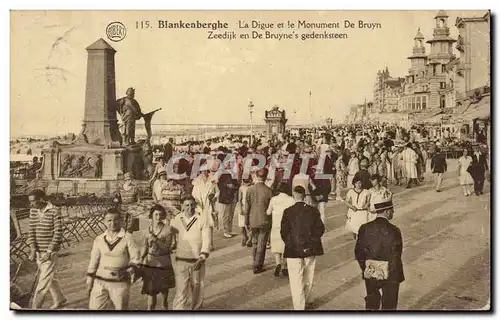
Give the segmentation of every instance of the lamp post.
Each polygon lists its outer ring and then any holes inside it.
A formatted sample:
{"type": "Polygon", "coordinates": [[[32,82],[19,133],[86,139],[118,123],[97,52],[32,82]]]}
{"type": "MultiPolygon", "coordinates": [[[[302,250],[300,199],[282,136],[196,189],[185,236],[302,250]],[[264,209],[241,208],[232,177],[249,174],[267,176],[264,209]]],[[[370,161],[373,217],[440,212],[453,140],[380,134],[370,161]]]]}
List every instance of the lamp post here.
{"type": "Polygon", "coordinates": [[[250,101],[248,107],[250,115],[251,134],[250,139],[250,148],[253,144],[253,108],[254,106],[251,100],[250,101]]]}

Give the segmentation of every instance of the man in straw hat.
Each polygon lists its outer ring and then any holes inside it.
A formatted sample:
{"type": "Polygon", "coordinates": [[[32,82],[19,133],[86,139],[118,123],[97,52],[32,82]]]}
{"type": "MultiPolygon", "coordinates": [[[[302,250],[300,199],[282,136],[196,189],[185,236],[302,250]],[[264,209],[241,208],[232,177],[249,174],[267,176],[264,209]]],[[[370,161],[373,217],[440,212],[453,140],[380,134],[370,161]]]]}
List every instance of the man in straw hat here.
{"type": "Polygon", "coordinates": [[[359,228],[357,242],[355,248],[355,256],[360,266],[365,283],[367,295],[365,298],[365,306],[366,310],[394,310],[397,308],[399,289],[400,283],[404,281],[404,276],[402,260],[401,258],[403,246],[401,232],[399,228],[389,222],[392,218],[394,213],[392,199],[386,199],[386,201],[374,204],[375,210],[377,215],[376,219],[363,225],[359,228]]]}

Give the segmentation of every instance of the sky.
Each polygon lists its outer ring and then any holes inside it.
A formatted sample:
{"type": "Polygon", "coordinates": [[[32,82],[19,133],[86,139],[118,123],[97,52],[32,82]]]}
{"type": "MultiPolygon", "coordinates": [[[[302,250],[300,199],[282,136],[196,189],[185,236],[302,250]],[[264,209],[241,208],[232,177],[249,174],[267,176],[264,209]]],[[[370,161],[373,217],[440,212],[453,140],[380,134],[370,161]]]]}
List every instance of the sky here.
{"type": "MultiPolygon", "coordinates": [[[[153,123],[249,123],[248,105],[250,100],[254,103],[254,123],[264,124],[264,112],[276,105],[286,110],[289,124],[323,122],[327,116],[337,120],[344,119],[350,105],[372,100],[376,71],[388,67],[392,76],[404,76],[408,70],[415,36],[419,27],[426,40],[431,39],[437,10],[427,11],[156,11],[11,11],[11,136],[44,135],[79,132],[84,113],[87,60],[86,48],[101,37],[115,48],[116,98],[123,97],[128,86],[136,88],[136,97],[144,112],[162,108],[153,118],[153,123]],[[157,20],[180,21],[220,21],[229,23],[230,31],[241,33],[248,29],[238,29],[238,21],[257,20],[268,23],[304,20],[312,22],[340,22],[341,28],[327,31],[348,34],[348,39],[282,40],[221,40],[207,39],[207,29],[156,29],[157,20]],[[118,43],[106,39],[105,28],[111,21],[121,21],[127,28],[126,38],[118,43]],[[374,22],[382,24],[381,29],[343,29],[344,20],[374,22]],[[152,29],[135,29],[136,21],[151,21],[152,29]],[[308,114],[311,103],[312,117],[308,114]]],[[[458,31],[454,26],[457,16],[481,16],[485,11],[448,11],[451,36],[456,39],[458,31]]],[[[274,32],[292,32],[286,28],[282,31],[275,28],[274,32]]],[[[298,33],[312,30],[298,29],[298,33]]]]}

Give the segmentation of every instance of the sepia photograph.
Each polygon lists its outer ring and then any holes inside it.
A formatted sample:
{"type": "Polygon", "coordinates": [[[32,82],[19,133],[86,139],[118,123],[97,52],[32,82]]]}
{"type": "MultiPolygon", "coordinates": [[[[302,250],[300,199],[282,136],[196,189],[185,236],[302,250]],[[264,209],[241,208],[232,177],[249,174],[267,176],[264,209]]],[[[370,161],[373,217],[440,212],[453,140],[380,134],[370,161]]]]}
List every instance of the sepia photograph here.
{"type": "Polygon", "coordinates": [[[237,10],[229,11],[189,10],[10,10],[10,20],[10,310],[19,311],[240,311],[491,311],[492,278],[491,207],[492,150],[491,93],[492,12],[488,10],[442,10],[237,10]]]}

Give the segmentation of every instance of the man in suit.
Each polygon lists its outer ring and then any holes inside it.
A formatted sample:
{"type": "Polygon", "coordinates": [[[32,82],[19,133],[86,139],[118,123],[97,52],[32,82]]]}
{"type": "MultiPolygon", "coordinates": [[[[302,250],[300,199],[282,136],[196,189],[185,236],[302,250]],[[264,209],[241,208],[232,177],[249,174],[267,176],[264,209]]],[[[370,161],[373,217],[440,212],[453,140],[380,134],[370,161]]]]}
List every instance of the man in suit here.
{"type": "Polygon", "coordinates": [[[440,152],[439,148],[436,147],[435,152],[436,150],[436,154],[432,157],[431,164],[431,169],[436,178],[436,192],[441,192],[441,186],[443,178],[444,173],[447,171],[447,163],[446,158],[444,154],[440,152]]]}
{"type": "Polygon", "coordinates": [[[296,186],[293,191],[293,195],[296,202],[293,206],[285,209],[281,223],[281,236],[285,244],[284,256],[287,260],[289,274],[290,286],[294,310],[303,310],[311,308],[310,302],[315,270],[316,256],[320,256],[324,254],[321,238],[324,233],[325,228],[320,216],[318,209],[305,203],[306,190],[301,186],[296,186]]]}
{"type": "MultiPolygon", "coordinates": [[[[481,151],[479,147],[474,147],[474,154],[473,152],[472,158],[476,159],[480,166],[484,168],[485,173],[488,169],[487,159],[485,154],[481,151]]],[[[477,182],[477,188],[476,192],[480,193],[478,194],[483,194],[484,182],[484,178],[478,181],[477,182]]]]}
{"type": "Polygon", "coordinates": [[[399,289],[400,283],[404,281],[404,274],[401,256],[403,247],[401,232],[398,228],[389,222],[393,215],[393,207],[392,200],[374,204],[377,215],[376,219],[361,226],[358,233],[358,237],[355,248],[355,256],[361,268],[366,288],[365,306],[366,310],[384,310],[394,310],[397,308],[399,289]],[[367,264],[372,265],[387,262],[387,269],[380,268],[384,276],[378,273],[376,277],[371,276],[371,273],[366,271],[367,264]],[[383,292],[381,297],[380,290],[383,292]]]}
{"type": "MultiPolygon", "coordinates": [[[[216,210],[218,214],[222,214],[223,225],[224,233],[224,238],[232,238],[235,234],[232,233],[232,229],[234,212],[235,208],[234,197],[236,190],[236,181],[232,177],[230,173],[222,173],[217,182],[219,191],[218,200],[216,204],[216,210]]],[[[228,162],[226,169],[226,170],[230,169],[230,165],[228,162]]]]}
{"type": "Polygon", "coordinates": [[[252,234],[253,271],[255,275],[264,271],[263,267],[266,251],[266,246],[270,232],[271,224],[266,212],[272,197],[272,190],[264,184],[267,174],[267,169],[261,169],[257,171],[256,177],[257,179],[254,185],[250,186],[247,192],[244,210],[245,216],[245,226],[251,228],[252,234]]]}
{"type": "Polygon", "coordinates": [[[163,158],[164,158],[166,164],[168,164],[168,161],[172,158],[173,152],[173,138],[169,138],[169,141],[165,144],[164,149],[164,154],[163,158]]]}

